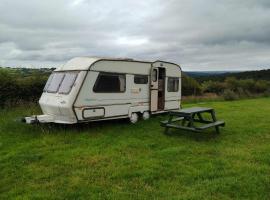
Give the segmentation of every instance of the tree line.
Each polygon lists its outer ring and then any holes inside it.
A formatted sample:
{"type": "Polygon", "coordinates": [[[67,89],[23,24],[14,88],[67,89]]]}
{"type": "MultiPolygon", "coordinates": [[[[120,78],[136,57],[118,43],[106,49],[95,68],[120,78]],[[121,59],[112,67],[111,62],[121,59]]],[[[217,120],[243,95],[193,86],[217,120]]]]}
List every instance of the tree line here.
{"type": "Polygon", "coordinates": [[[0,68],[0,106],[2,107],[6,105],[11,105],[24,102],[37,101],[42,94],[43,88],[51,71],[50,70],[22,69],[0,68]]]}
{"type": "MultiPolygon", "coordinates": [[[[263,95],[267,96],[270,95],[270,81],[261,79],[245,78],[240,79],[233,76],[229,76],[223,79],[217,80],[208,79],[203,81],[198,81],[197,78],[193,78],[183,73],[182,78],[182,96],[199,96],[203,95],[207,93],[213,93],[223,97],[226,100],[231,100],[246,97],[250,97],[258,95],[263,95]]],[[[26,102],[36,102],[41,95],[45,84],[47,80],[53,69],[30,69],[22,68],[18,69],[8,68],[0,68],[0,106],[3,107],[3,106],[26,102]]]]}
{"type": "Polygon", "coordinates": [[[251,71],[237,72],[233,72],[215,73],[213,74],[205,72],[191,72],[189,73],[190,75],[191,76],[201,83],[205,81],[211,80],[214,81],[225,81],[226,78],[230,77],[234,77],[237,79],[252,79],[256,81],[259,80],[263,80],[270,81],[270,69],[266,69],[262,70],[251,71]]]}

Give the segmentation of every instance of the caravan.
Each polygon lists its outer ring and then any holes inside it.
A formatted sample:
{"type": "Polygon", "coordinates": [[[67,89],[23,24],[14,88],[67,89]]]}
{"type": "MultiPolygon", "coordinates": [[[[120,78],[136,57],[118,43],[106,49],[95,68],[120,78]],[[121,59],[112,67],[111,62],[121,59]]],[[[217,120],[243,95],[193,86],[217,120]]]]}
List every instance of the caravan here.
{"type": "Polygon", "coordinates": [[[136,123],[140,117],[146,120],[152,114],[156,114],[173,110],[179,109],[181,101],[181,69],[179,65],[162,61],[151,62],[139,61],[131,59],[117,59],[86,57],[76,57],[67,62],[64,66],[54,70],[48,79],[41,97],[39,103],[43,113],[42,115],[28,117],[24,118],[27,123],[35,123],[33,122],[47,123],[51,122],[56,123],[70,124],[102,120],[122,118],[129,118],[132,123],[136,123]]]}

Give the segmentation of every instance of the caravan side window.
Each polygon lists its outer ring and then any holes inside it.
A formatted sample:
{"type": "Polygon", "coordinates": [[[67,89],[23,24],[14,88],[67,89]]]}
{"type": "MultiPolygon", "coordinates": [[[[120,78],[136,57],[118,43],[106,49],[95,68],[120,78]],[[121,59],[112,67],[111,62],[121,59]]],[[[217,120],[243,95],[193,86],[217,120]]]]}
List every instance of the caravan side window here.
{"type": "Polygon", "coordinates": [[[102,71],[97,78],[93,90],[96,93],[118,93],[125,92],[126,86],[126,76],[123,74],[106,73],[102,73],[102,71]]]}
{"type": "Polygon", "coordinates": [[[179,88],[179,78],[175,77],[168,77],[167,86],[167,91],[170,92],[178,92],[179,88]]]}
{"type": "Polygon", "coordinates": [[[134,83],[137,84],[147,84],[148,82],[148,76],[146,75],[134,75],[134,83]]]}

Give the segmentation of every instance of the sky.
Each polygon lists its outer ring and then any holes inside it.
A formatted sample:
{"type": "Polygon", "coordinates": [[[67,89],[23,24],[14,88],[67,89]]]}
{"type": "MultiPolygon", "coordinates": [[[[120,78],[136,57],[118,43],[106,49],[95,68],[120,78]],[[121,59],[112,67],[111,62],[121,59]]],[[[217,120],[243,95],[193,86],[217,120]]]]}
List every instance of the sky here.
{"type": "Polygon", "coordinates": [[[29,0],[25,1],[19,0],[0,0],[0,66],[15,67],[55,67],[60,66],[72,58],[78,56],[124,57],[150,61],[163,60],[177,63],[186,71],[207,71],[218,70],[222,71],[241,70],[256,70],[270,68],[270,0],[264,0],[146,0],[97,0],[29,0]]]}

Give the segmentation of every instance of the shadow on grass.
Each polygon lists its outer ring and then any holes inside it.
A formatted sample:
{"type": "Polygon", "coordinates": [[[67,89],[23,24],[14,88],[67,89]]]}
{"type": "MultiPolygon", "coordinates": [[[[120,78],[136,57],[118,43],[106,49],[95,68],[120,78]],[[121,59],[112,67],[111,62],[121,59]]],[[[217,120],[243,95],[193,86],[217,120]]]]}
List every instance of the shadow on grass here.
{"type": "MultiPolygon", "coordinates": [[[[41,124],[41,123],[30,125],[28,126],[33,126],[34,132],[39,131],[46,134],[67,134],[65,133],[72,134],[79,134],[83,132],[91,134],[101,133],[108,130],[114,130],[117,132],[121,131],[128,132],[132,129],[138,129],[138,131],[143,127],[147,126],[150,130],[156,129],[161,132],[159,134],[164,134],[165,128],[160,129],[159,121],[166,119],[168,115],[164,114],[162,115],[158,115],[152,116],[149,121],[144,121],[140,120],[137,124],[130,124],[129,119],[117,119],[96,121],[88,122],[73,124],[59,124],[55,123],[41,124]]],[[[187,138],[191,140],[200,142],[201,141],[207,141],[216,140],[222,132],[222,129],[220,134],[216,133],[214,128],[209,129],[202,132],[196,132],[174,129],[170,128],[168,132],[167,136],[180,139],[181,138],[187,138]]]]}
{"type": "Polygon", "coordinates": [[[166,134],[168,137],[181,138],[187,138],[191,140],[200,142],[207,141],[215,140],[221,136],[219,135],[223,133],[217,133],[216,134],[215,129],[209,129],[205,131],[199,132],[188,131],[182,130],[173,129],[169,129],[168,133],[166,134]]]}
{"type": "Polygon", "coordinates": [[[133,125],[129,123],[127,119],[116,119],[114,120],[110,120],[98,121],[81,123],[73,124],[62,124],[52,123],[42,124],[40,123],[31,125],[31,126],[35,126],[35,128],[40,129],[42,132],[53,133],[61,131],[67,133],[74,133],[87,132],[91,133],[91,130],[96,130],[107,129],[112,128],[110,129],[115,129],[115,128],[120,126],[124,128],[130,126],[132,126],[133,125]]]}
{"type": "Polygon", "coordinates": [[[149,126],[150,128],[154,128],[153,127],[152,123],[156,123],[156,126],[159,127],[159,121],[163,119],[164,114],[162,115],[155,115],[151,117],[147,124],[143,124],[146,123],[141,119],[135,124],[130,123],[128,118],[116,119],[104,120],[87,122],[72,124],[67,124],[47,123],[43,123],[45,124],[39,123],[30,125],[28,126],[33,126],[37,129],[39,129],[43,132],[53,133],[56,132],[61,131],[75,133],[88,131],[92,130],[113,129],[121,128],[121,130],[125,130],[127,131],[131,129],[132,128],[138,128],[144,126],[149,126]]]}

